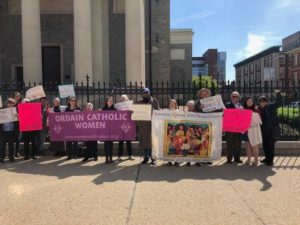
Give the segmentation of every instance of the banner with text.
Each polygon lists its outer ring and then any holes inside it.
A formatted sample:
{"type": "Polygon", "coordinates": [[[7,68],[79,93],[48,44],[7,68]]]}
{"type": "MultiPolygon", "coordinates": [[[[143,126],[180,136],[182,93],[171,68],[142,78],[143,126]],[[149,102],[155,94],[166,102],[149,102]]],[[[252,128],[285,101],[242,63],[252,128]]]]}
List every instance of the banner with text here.
{"type": "Polygon", "coordinates": [[[20,131],[30,131],[41,130],[42,128],[42,120],[41,107],[41,103],[21,103],[23,104],[18,104],[19,121],[19,125],[20,131]]]}
{"type": "Polygon", "coordinates": [[[74,85],[72,84],[68,84],[70,85],[60,85],[58,86],[60,97],[61,98],[67,98],[71,96],[75,96],[75,94],[74,85]]]}
{"type": "Polygon", "coordinates": [[[17,112],[15,107],[10,108],[0,109],[0,124],[11,122],[18,121],[17,112]]]}
{"type": "Polygon", "coordinates": [[[215,110],[225,109],[225,105],[224,104],[221,96],[219,95],[215,95],[217,96],[214,96],[206,98],[200,100],[203,111],[204,112],[211,112],[215,110]]]}
{"type": "Polygon", "coordinates": [[[49,114],[50,137],[51,141],[93,141],[97,140],[102,141],[106,141],[135,140],[136,136],[136,127],[135,122],[131,120],[131,112],[127,111],[92,111],[90,112],[75,112],[53,113],[49,114]]]}
{"type": "Polygon", "coordinates": [[[162,111],[154,111],[152,117],[152,146],[153,156],[157,159],[172,162],[172,161],[179,162],[209,162],[220,158],[222,149],[222,117],[223,113],[200,113],[184,112],[180,111],[176,112],[167,110],[162,111]]]}
{"type": "Polygon", "coordinates": [[[40,85],[29,89],[26,91],[26,95],[25,95],[29,100],[33,100],[45,97],[46,96],[42,85],[40,85]]]}
{"type": "Polygon", "coordinates": [[[133,111],[132,116],[132,120],[137,121],[151,121],[151,117],[152,117],[151,113],[152,107],[151,105],[141,104],[134,104],[130,106],[130,110],[133,111]]]}
{"type": "Polygon", "coordinates": [[[116,103],[114,104],[114,108],[118,110],[129,110],[132,105],[133,105],[133,101],[131,100],[129,101],[122,102],[116,103]]]}
{"type": "Polygon", "coordinates": [[[241,133],[245,133],[249,128],[251,123],[252,117],[252,110],[236,109],[226,109],[224,110],[223,125],[223,131],[226,132],[241,133]]]}

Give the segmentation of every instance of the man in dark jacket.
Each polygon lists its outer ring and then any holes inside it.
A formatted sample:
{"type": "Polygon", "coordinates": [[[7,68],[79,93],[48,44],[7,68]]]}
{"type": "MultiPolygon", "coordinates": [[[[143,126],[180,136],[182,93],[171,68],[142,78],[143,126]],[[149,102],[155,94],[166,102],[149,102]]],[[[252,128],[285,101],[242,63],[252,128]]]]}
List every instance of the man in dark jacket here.
{"type": "MultiPolygon", "coordinates": [[[[150,157],[151,159],[151,164],[155,166],[156,162],[152,156],[152,147],[151,128],[151,121],[141,121],[137,124],[139,124],[139,142],[140,146],[144,149],[144,159],[141,164],[146,164],[149,160],[150,157]]],[[[159,110],[159,104],[158,100],[154,98],[150,95],[150,91],[148,88],[144,88],[143,92],[143,96],[141,99],[137,100],[137,104],[150,104],[153,111],[154,110],[159,110]]]]}
{"type": "MultiPolygon", "coordinates": [[[[227,163],[232,163],[232,158],[234,158],[234,162],[238,163],[242,163],[241,159],[240,161],[241,147],[241,134],[238,133],[226,132],[226,139],[227,159],[227,163]]],[[[242,108],[241,103],[240,105],[239,100],[240,96],[239,93],[235,91],[231,93],[231,101],[227,102],[225,105],[226,108],[235,108],[237,109],[242,108]]]]}
{"type": "Polygon", "coordinates": [[[268,104],[268,99],[264,96],[259,97],[259,103],[258,112],[260,113],[262,122],[261,128],[262,134],[263,144],[263,148],[265,156],[265,159],[261,160],[261,162],[266,164],[267,166],[271,166],[273,165],[274,153],[276,138],[275,140],[275,132],[280,129],[279,128],[277,113],[277,109],[281,104],[282,106],[282,98],[280,92],[276,92],[276,99],[275,103],[268,104]]]}

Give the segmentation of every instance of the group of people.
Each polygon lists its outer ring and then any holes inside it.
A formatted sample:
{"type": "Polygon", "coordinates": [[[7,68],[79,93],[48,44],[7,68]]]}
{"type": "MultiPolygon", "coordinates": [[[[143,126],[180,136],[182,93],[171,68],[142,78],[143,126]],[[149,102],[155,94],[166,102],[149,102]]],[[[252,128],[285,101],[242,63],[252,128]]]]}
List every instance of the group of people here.
{"type": "MultiPolygon", "coordinates": [[[[261,162],[269,166],[273,165],[275,140],[274,127],[277,127],[276,111],[281,102],[281,94],[277,93],[275,103],[269,103],[267,98],[264,96],[259,97],[258,105],[255,105],[253,97],[246,97],[243,103],[240,102],[240,94],[235,91],[231,93],[229,102],[225,103],[225,108],[242,109],[247,109],[252,111],[252,117],[251,126],[245,134],[226,132],[225,136],[227,144],[227,163],[242,163],[241,158],[241,142],[245,141],[245,146],[247,158],[246,164],[258,165],[259,145],[262,144],[265,156],[261,162]],[[254,161],[251,161],[252,156],[254,157],[254,161]]],[[[32,131],[20,132],[18,121],[1,124],[0,128],[2,134],[0,140],[0,160],[3,164],[6,157],[6,144],[8,144],[9,160],[14,161],[15,157],[20,157],[20,142],[24,141],[24,159],[28,160],[30,155],[32,159],[36,159],[37,154],[43,155],[44,151],[43,146],[49,130],[49,126],[48,117],[50,113],[73,112],[78,112],[82,110],[77,104],[77,100],[75,96],[70,96],[67,101],[67,106],[62,106],[59,98],[54,98],[52,108],[48,104],[46,98],[41,98],[40,100],[42,107],[41,113],[42,129],[37,131],[32,131]]],[[[138,129],[139,145],[143,148],[144,156],[142,164],[150,163],[155,166],[156,162],[152,155],[151,130],[151,121],[138,121],[138,129]]],[[[55,156],[60,156],[67,155],[67,160],[76,159],[79,155],[78,141],[50,141],[50,147],[53,151],[55,156]]],[[[187,112],[204,113],[200,100],[211,96],[210,89],[203,88],[197,92],[197,101],[191,100],[186,103],[187,112]]],[[[88,141],[84,143],[83,162],[93,158],[96,162],[98,159],[98,154],[97,141],[88,141]]],[[[144,87],[142,97],[136,101],[136,104],[147,104],[151,105],[152,110],[160,110],[159,104],[158,100],[151,96],[150,90],[144,87]]],[[[13,98],[6,99],[6,108],[15,107],[21,103],[29,103],[29,99],[22,99],[20,93],[15,92],[13,98]]],[[[105,163],[113,163],[113,141],[104,141],[105,163]]],[[[125,141],[120,140],[118,144],[118,161],[123,156],[124,142],[126,142],[126,147],[129,159],[132,159],[132,145],[131,141],[125,141]]],[[[108,96],[105,101],[102,110],[115,110],[113,98],[108,96]]],[[[179,111],[179,107],[175,99],[170,99],[168,109],[171,110],[179,111]]],[[[95,108],[92,103],[86,103],[83,108],[84,111],[91,111],[95,108]]],[[[122,95],[119,101],[124,102],[129,100],[126,95],[122,95]]],[[[181,135],[179,130],[174,135],[170,135],[170,140],[181,135]]],[[[205,164],[212,164],[212,162],[195,163],[196,167],[205,164]]],[[[192,141],[194,130],[192,129],[186,138],[190,137],[192,141]]],[[[170,151],[177,152],[174,140],[174,146],[170,146],[170,151]]],[[[201,128],[197,128],[195,131],[202,133],[201,128]]],[[[180,162],[175,162],[174,166],[179,166],[180,162]]],[[[173,162],[168,162],[167,165],[172,166],[173,162]]],[[[221,110],[216,110],[210,113],[223,111],[221,110]]],[[[187,162],[187,166],[191,166],[191,162],[187,162]]],[[[171,126],[168,133],[172,134],[171,126]]]]}

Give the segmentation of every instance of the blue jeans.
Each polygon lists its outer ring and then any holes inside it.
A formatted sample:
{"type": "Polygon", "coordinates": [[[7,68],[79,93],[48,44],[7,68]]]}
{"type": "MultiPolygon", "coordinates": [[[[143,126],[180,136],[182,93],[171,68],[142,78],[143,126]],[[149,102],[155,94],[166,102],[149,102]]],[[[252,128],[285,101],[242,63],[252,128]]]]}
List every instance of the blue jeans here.
{"type": "Polygon", "coordinates": [[[151,158],[151,160],[155,160],[152,158],[152,149],[150,148],[144,148],[144,160],[146,161],[150,160],[148,159],[151,158]]]}

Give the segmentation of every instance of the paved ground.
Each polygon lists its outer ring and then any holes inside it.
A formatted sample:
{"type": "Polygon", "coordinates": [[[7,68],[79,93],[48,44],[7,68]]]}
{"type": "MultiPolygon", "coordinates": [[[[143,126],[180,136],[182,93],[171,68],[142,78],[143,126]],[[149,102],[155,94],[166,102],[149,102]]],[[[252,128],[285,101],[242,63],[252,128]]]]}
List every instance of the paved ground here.
{"type": "Polygon", "coordinates": [[[0,225],[32,224],[40,225],[61,224],[65,225],[90,224],[128,224],[132,225],[151,224],[199,224],[203,225],[208,224],[222,225],[233,224],[269,224],[300,225],[300,157],[282,157],[276,158],[275,166],[271,168],[261,165],[257,167],[229,165],[225,163],[225,159],[216,162],[214,166],[190,167],[182,166],[178,168],[165,166],[161,163],[156,167],[145,165],[139,165],[140,157],[132,161],[127,160],[120,163],[105,165],[102,158],[97,162],[92,161],[82,164],[80,160],[66,161],[62,158],[45,157],[34,161],[21,161],[0,165],[0,225]]]}

